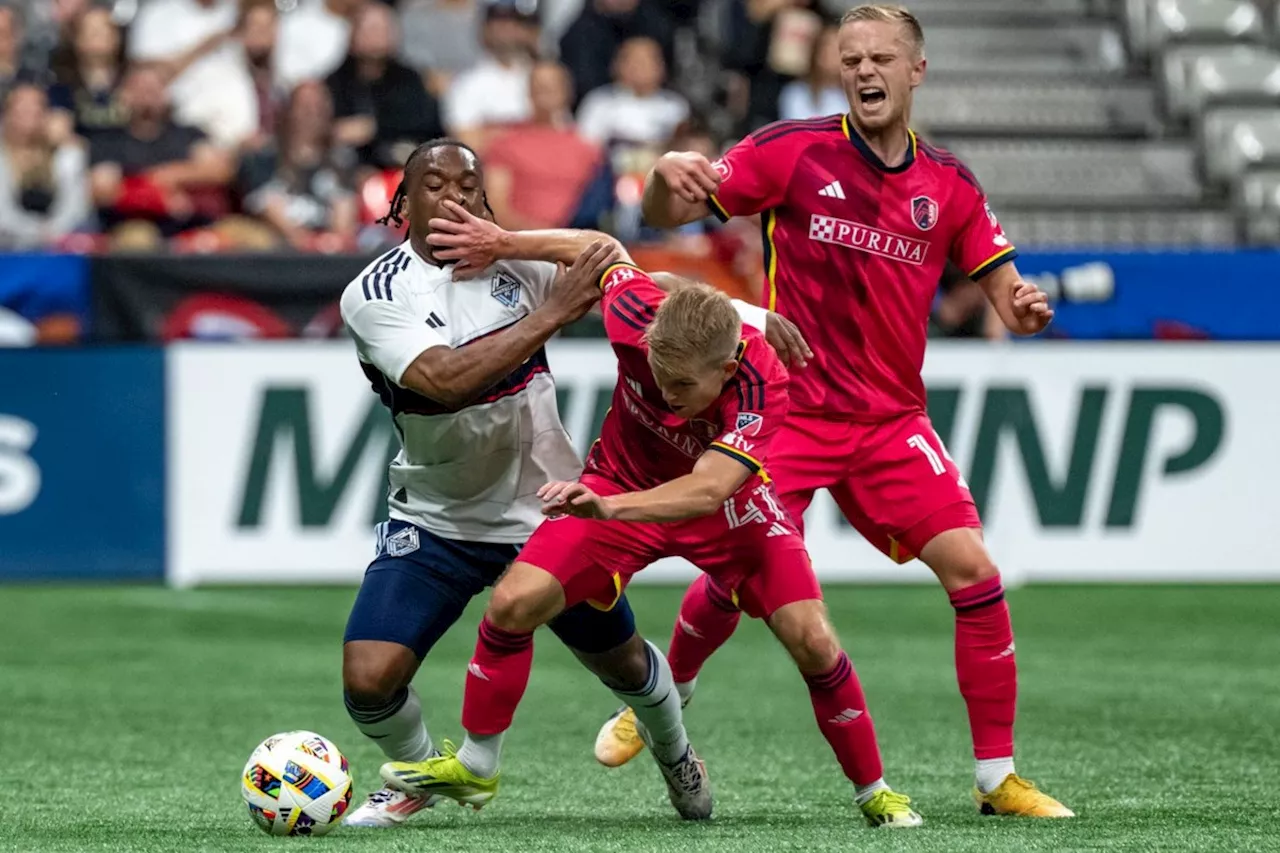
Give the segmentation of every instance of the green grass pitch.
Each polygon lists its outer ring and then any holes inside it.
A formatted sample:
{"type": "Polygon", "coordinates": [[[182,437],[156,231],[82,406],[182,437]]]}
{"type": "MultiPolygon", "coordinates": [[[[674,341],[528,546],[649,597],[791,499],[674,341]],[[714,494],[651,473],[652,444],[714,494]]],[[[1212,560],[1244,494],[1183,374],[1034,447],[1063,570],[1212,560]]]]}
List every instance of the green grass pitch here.
{"type": "MultiPolygon", "coordinates": [[[[503,791],[482,813],[442,805],[393,833],[343,829],[323,839],[270,839],[251,825],[238,791],[238,772],[256,742],[279,729],[312,728],[335,740],[351,759],[359,795],[374,787],[381,756],[353,727],[340,704],[340,639],[353,589],[250,589],[176,591],[147,587],[0,587],[0,694],[3,698],[0,851],[246,851],[323,848],[338,851],[734,851],[875,851],[1280,850],[1280,587],[1038,587],[1011,592],[1020,666],[1019,767],[1081,814],[1075,821],[1033,822],[979,817],[968,800],[971,767],[966,723],[951,664],[951,611],[937,588],[829,588],[834,620],[862,676],[877,721],[890,782],[911,796],[928,823],[923,829],[898,833],[866,829],[850,803],[851,792],[815,726],[802,682],[760,624],[748,624],[708,665],[686,720],[692,737],[709,766],[716,793],[716,817],[709,825],[682,825],[666,802],[659,776],[647,757],[612,772],[594,764],[593,734],[615,702],[546,632],[538,635],[533,680],[506,744],[503,791]]],[[[434,737],[457,737],[463,671],[473,645],[479,602],[429,659],[416,681],[434,737]]],[[[664,645],[681,590],[649,587],[632,590],[642,629],[664,645]]]]}

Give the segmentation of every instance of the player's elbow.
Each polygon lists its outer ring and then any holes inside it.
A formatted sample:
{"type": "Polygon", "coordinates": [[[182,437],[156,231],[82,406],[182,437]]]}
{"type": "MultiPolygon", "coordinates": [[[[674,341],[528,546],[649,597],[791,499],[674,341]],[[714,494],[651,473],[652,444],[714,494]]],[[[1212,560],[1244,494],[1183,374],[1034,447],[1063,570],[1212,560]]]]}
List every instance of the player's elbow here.
{"type": "Polygon", "coordinates": [[[451,409],[459,408],[471,400],[475,395],[474,391],[463,386],[459,378],[437,360],[426,358],[429,351],[412,363],[405,371],[400,380],[400,385],[451,409]]]}
{"type": "Polygon", "coordinates": [[[691,511],[697,513],[692,517],[701,517],[710,515],[718,511],[737,489],[737,485],[716,480],[706,479],[699,482],[691,494],[690,507],[691,511]]]}

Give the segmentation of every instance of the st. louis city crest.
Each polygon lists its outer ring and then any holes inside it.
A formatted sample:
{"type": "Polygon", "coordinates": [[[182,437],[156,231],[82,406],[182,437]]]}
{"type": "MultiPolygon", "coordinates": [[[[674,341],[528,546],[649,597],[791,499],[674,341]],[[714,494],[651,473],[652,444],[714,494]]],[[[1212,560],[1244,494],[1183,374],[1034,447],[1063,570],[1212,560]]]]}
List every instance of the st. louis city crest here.
{"type": "Polygon", "coordinates": [[[916,196],[911,201],[911,211],[912,219],[919,229],[925,231],[932,229],[939,219],[939,206],[937,202],[928,196],[916,196]]]}
{"type": "Polygon", "coordinates": [[[509,308],[514,308],[519,304],[521,284],[504,273],[496,273],[492,279],[491,290],[491,295],[503,305],[509,308]]]}

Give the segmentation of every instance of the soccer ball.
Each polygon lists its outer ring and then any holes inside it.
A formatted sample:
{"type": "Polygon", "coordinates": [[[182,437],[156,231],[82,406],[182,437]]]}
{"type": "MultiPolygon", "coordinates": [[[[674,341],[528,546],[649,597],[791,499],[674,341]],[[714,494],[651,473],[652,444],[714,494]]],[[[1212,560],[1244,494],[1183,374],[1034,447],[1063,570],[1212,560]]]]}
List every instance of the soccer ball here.
{"type": "Polygon", "coordinates": [[[353,793],[348,761],[331,741],[315,733],[307,731],[292,731],[270,736],[254,750],[244,768],[241,788],[251,819],[264,831],[272,835],[324,835],[336,825],[350,804],[353,793]]]}

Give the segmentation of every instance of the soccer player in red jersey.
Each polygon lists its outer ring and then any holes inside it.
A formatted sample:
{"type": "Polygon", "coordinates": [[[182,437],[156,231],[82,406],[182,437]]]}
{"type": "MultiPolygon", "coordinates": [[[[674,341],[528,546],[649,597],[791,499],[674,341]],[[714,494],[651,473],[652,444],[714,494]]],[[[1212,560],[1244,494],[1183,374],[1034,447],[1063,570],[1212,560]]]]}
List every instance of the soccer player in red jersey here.
{"type": "MultiPolygon", "coordinates": [[[[620,368],[612,405],[580,481],[547,484],[540,492],[550,519],[539,527],[493,592],[467,674],[463,712],[467,741],[457,753],[416,763],[385,764],[382,778],[403,791],[444,795],[472,804],[496,794],[497,775],[482,779],[467,764],[466,755],[508,729],[529,677],[532,657],[526,637],[566,608],[585,601],[607,609],[620,597],[631,576],[663,556],[682,556],[693,562],[748,615],[764,619],[794,660],[807,684],[818,725],[855,788],[855,800],[871,826],[908,827],[922,823],[906,798],[885,784],[874,728],[858,677],[832,630],[801,536],[777,498],[763,467],[788,411],[788,373],[762,333],[744,325],[728,296],[705,285],[669,281],[670,296],[643,270],[623,262],[608,269],[602,278],[604,323],[620,368]]],[[[545,244],[529,243],[539,232],[510,235],[531,246],[520,257],[546,257],[545,244]]],[[[705,772],[690,749],[681,772],[705,772]]],[[[664,695],[677,702],[679,693],[670,681],[664,695]]]]}
{"type": "MultiPolygon", "coordinates": [[[[649,175],[642,209],[650,224],[670,228],[704,217],[708,206],[721,218],[761,214],[766,248],[767,289],[763,304],[795,322],[815,354],[791,377],[792,412],[775,441],[771,470],[786,509],[799,520],[818,488],[828,488],[847,519],[871,542],[899,563],[918,556],[937,574],[956,612],[955,659],[960,690],[967,706],[977,766],[974,798],[983,813],[1067,818],[1073,812],[1014,773],[1013,754],[1016,678],[1013,634],[999,571],[984,545],[980,521],[967,485],[930,424],[921,374],[930,309],[945,262],[950,258],[983,287],[998,316],[1014,334],[1036,334],[1053,317],[1044,294],[1016,273],[1014,248],[1003,233],[974,175],[954,156],[920,139],[907,126],[914,89],[925,79],[924,37],[917,19],[899,6],[865,5],[847,11],[838,30],[843,82],[850,106],[849,114],[771,124],[739,142],[715,164],[694,153],[667,153],[649,175]]],[[[731,635],[739,617],[711,577],[702,577],[687,592],[668,656],[678,682],[692,682],[706,658],[731,635]]],[[[601,730],[596,756],[611,766],[625,761],[639,749],[628,712],[620,712],[601,730]]]]}

